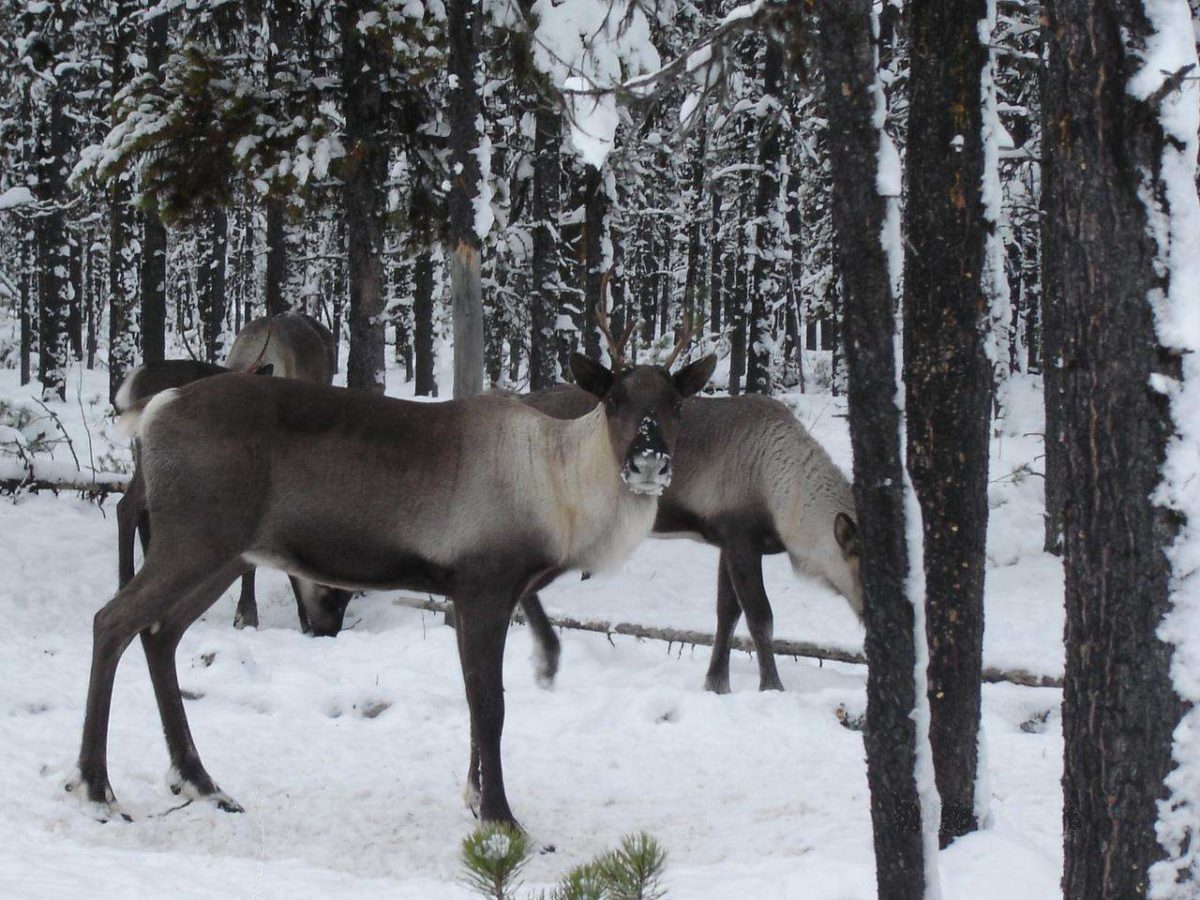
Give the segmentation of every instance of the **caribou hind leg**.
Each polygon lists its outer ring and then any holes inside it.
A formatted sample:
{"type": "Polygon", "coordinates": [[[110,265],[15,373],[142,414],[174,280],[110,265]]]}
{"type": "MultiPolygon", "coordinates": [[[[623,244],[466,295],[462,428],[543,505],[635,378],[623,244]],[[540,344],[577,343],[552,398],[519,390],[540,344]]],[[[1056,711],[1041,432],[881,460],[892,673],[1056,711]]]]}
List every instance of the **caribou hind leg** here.
{"type": "Polygon", "coordinates": [[[559,666],[561,651],[561,643],[541,603],[537,592],[522,598],[520,604],[534,644],[535,662],[535,675],[538,685],[546,689],[552,688],[559,666]]]}
{"type": "Polygon", "coordinates": [[[176,663],[177,647],[187,628],[220,597],[236,577],[241,564],[235,564],[210,576],[181,602],[174,605],[157,627],[141,631],[141,637],[172,766],[170,785],[173,794],[212,799],[220,809],[229,812],[242,812],[243,808],[219,788],[204,768],[192,738],[178,682],[176,663]]]}
{"type": "Polygon", "coordinates": [[[503,658],[507,632],[516,596],[493,593],[456,598],[457,637],[471,721],[472,766],[468,778],[468,797],[473,786],[478,789],[478,816],[485,822],[517,824],[508,803],[504,786],[501,756],[501,737],[504,721],[503,658]]]}
{"type": "Polygon", "coordinates": [[[748,628],[757,653],[760,678],[760,691],[784,689],[778,673],[773,652],[773,615],[763,582],[761,554],[748,549],[739,548],[725,555],[727,568],[739,603],[746,618],[748,628]]]}
{"type": "MultiPolygon", "coordinates": [[[[228,565],[226,560],[206,558],[184,561],[151,555],[136,576],[107,604],[96,613],[93,625],[93,653],[77,779],[67,785],[68,790],[79,793],[99,807],[102,817],[107,818],[114,812],[115,799],[109,782],[107,763],[107,740],[114,678],[121,657],[135,636],[146,630],[159,627],[165,618],[171,618],[173,605],[183,598],[188,599],[209,580],[216,582],[213,573],[228,565]]],[[[217,590],[210,603],[222,592],[217,590]]]]}
{"type": "Polygon", "coordinates": [[[248,627],[257,628],[259,623],[255,592],[255,570],[252,568],[242,576],[241,589],[234,619],[234,626],[240,629],[248,627]]]}
{"type": "Polygon", "coordinates": [[[118,529],[118,563],[119,587],[123,587],[131,581],[134,575],[134,547],[135,535],[140,535],[142,539],[143,553],[147,552],[149,540],[147,508],[145,494],[145,485],[140,468],[136,466],[130,483],[118,502],[116,514],[118,529]]]}
{"type": "Polygon", "coordinates": [[[729,575],[725,553],[722,551],[718,564],[717,599],[717,623],[710,663],[705,682],[705,689],[718,694],[730,694],[729,664],[731,640],[737,624],[741,616],[741,609],[729,575]]]}

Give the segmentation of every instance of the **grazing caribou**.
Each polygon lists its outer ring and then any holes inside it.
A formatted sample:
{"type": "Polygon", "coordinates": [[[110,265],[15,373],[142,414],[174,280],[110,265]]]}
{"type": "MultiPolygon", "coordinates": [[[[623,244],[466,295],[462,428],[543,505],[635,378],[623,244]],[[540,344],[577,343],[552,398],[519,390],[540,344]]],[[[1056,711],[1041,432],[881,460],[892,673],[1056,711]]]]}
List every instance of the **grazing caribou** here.
{"type": "MultiPolygon", "coordinates": [[[[203,378],[233,371],[245,371],[329,384],[333,376],[333,336],[317,319],[302,313],[289,312],[253,320],[236,336],[226,366],[190,360],[170,360],[144,365],[130,372],[117,394],[116,407],[122,412],[164,390],[180,387],[203,378]]],[[[140,538],[144,554],[149,546],[150,523],[140,462],[136,462],[129,486],[117,506],[119,569],[119,586],[125,586],[134,575],[134,534],[140,538]]],[[[296,600],[302,632],[319,636],[334,636],[340,631],[351,593],[293,577],[289,578],[296,600]]],[[[235,619],[235,627],[258,626],[258,615],[254,587],[254,569],[244,574],[235,619]]]]}
{"type": "MultiPolygon", "coordinates": [[[[672,465],[675,475],[660,501],[653,532],[663,536],[686,536],[718,547],[717,626],[705,687],[717,693],[729,693],[730,640],[743,611],[758,657],[760,690],[783,690],[773,655],[773,616],[762,578],[762,556],[787,552],[794,568],[827,579],[862,620],[862,591],[854,500],[851,485],[825,451],[782,403],[762,396],[746,395],[726,398],[694,397],[683,402],[681,427],[672,465]]],[[[539,680],[552,681],[557,666],[560,644],[536,595],[521,603],[537,647],[539,680]]],[[[560,385],[523,397],[524,402],[553,417],[569,419],[585,414],[592,401],[585,393],[570,385],[560,385]]],[[[615,343],[609,338],[617,368],[625,339],[615,343]]],[[[607,327],[602,314],[600,320],[607,337],[607,327]]]]}
{"type": "Polygon", "coordinates": [[[478,759],[478,813],[484,821],[514,822],[504,788],[500,748],[504,714],[502,661],[509,620],[519,600],[570,569],[602,569],[623,559],[653,526],[658,496],[669,482],[683,399],[703,388],[716,362],[709,356],[672,374],[664,367],[641,366],[615,373],[576,353],[570,362],[577,383],[593,397],[593,410],[574,420],[553,419],[511,398],[488,396],[431,404],[401,401],[362,392],[243,374],[220,375],[160,393],[124,418],[141,443],[141,462],[155,530],[143,568],[94,618],[94,648],[77,778],[66,785],[111,815],[115,803],[107,771],[107,734],[114,677],[120,657],[136,635],[141,637],[171,759],[173,791],[214,800],[223,810],[240,810],[204,770],[189,730],[176,676],[175,650],[184,631],[251,565],[270,565],[297,576],[348,589],[413,589],[449,595],[455,605],[458,644],[471,720],[472,756],[478,759]]]}

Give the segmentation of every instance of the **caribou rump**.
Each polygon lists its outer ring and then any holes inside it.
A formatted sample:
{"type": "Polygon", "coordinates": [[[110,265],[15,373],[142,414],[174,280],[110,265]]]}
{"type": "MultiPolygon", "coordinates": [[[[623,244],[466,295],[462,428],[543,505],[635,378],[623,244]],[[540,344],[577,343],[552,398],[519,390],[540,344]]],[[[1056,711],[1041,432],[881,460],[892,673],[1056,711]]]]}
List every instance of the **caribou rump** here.
{"type": "MultiPolygon", "coordinates": [[[[117,394],[116,405],[121,413],[162,391],[182,386],[214,375],[236,371],[293,378],[329,385],[334,373],[333,336],[318,320],[304,313],[290,311],[271,317],[261,317],[248,323],[234,340],[226,366],[191,360],[170,360],[143,365],[129,374],[117,394]]],[[[127,584],[134,574],[134,541],[137,534],[145,554],[150,540],[150,524],[143,478],[135,447],[135,469],[128,488],[117,505],[119,587],[127,584]]],[[[334,636],[340,631],[351,593],[291,576],[290,581],[296,601],[302,631],[317,636],[334,636]]],[[[258,626],[253,568],[243,576],[234,623],[236,627],[258,626]]]]}
{"type": "Polygon", "coordinates": [[[577,353],[570,362],[578,384],[594,397],[592,412],[572,420],[553,419],[511,398],[485,396],[436,404],[408,402],[355,391],[243,374],[220,375],[161,393],[123,417],[141,442],[141,461],[155,532],[142,569],[95,615],[92,664],[77,777],[66,784],[108,816],[115,812],[107,765],[107,733],[115,671],[121,656],[136,635],[143,643],[172,765],[172,789],[236,812],[241,808],[218,788],[201,763],[189,730],[176,675],[175,652],[183,632],[251,565],[270,565],[298,576],[347,589],[408,588],[446,594],[455,605],[459,649],[471,722],[474,798],[484,821],[514,822],[504,788],[500,749],[504,712],[502,660],[509,620],[518,601],[569,569],[600,569],[623,558],[652,528],[659,494],[668,482],[683,400],[705,386],[716,360],[709,356],[671,375],[665,368],[641,366],[616,374],[577,353]]]}

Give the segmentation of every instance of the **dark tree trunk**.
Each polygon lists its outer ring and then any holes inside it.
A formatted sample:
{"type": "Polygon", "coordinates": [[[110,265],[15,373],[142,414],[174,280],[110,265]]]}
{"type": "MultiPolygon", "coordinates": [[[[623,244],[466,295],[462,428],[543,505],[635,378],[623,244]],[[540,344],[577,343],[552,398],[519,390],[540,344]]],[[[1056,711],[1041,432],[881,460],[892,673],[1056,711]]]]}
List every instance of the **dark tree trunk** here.
{"type": "Polygon", "coordinates": [[[738,218],[736,247],[733,252],[727,254],[725,315],[731,334],[729,393],[736,396],[742,392],[742,380],[746,370],[747,328],[745,302],[746,273],[745,268],[745,228],[740,226],[743,203],[739,202],[735,208],[738,218]]]}
{"type": "Polygon", "coordinates": [[[31,366],[33,347],[33,321],[35,313],[37,284],[34,274],[36,263],[36,252],[33,243],[24,239],[21,243],[20,304],[19,316],[20,322],[20,382],[22,386],[30,383],[32,376],[31,366]]]}
{"type": "MultiPolygon", "coordinates": [[[[165,359],[167,260],[167,235],[165,227],[156,210],[151,206],[142,214],[143,230],[140,264],[141,268],[139,283],[140,292],[142,356],[144,362],[157,362],[165,359]]],[[[148,20],[146,36],[146,52],[147,74],[160,81],[166,59],[170,12],[162,12],[148,20]]]]}
{"type": "Polygon", "coordinates": [[[871,32],[871,0],[816,0],[816,53],[821,70],[833,180],[832,209],[836,245],[841,258],[856,261],[844,271],[845,297],[844,314],[849,382],[848,395],[866,627],[865,651],[868,659],[866,750],[879,896],[895,900],[921,900],[925,894],[925,864],[920,801],[915,778],[917,730],[911,714],[916,706],[914,608],[906,592],[908,558],[900,436],[900,415],[895,402],[894,316],[887,264],[879,238],[886,205],[876,188],[879,135],[873,123],[875,73],[871,32]]]}
{"type": "MultiPolygon", "coordinates": [[[[70,239],[66,229],[64,208],[67,200],[67,182],[70,166],[67,156],[71,148],[71,117],[66,106],[73,79],[70,67],[64,67],[46,91],[46,109],[39,123],[36,196],[39,206],[34,226],[37,251],[39,378],[44,396],[65,399],[68,358],[68,321],[71,285],[69,277],[71,262],[70,239]]],[[[52,35],[52,60],[69,59],[73,17],[69,8],[58,13],[52,6],[47,14],[60,19],[45,32],[52,35]]]]}
{"type": "Polygon", "coordinates": [[[480,394],[483,384],[483,310],[480,276],[481,241],[476,231],[475,203],[480,195],[481,163],[476,153],[480,138],[478,123],[482,116],[482,105],[477,83],[479,50],[483,12],[480,0],[452,0],[446,5],[449,71],[454,81],[449,98],[451,165],[456,174],[452,181],[448,201],[449,227],[447,252],[454,330],[454,398],[480,394]]]}
{"type": "Polygon", "coordinates": [[[975,792],[981,693],[984,567],[988,512],[987,493],[992,374],[984,343],[990,310],[981,280],[987,235],[982,196],[983,167],[981,77],[988,53],[978,38],[977,24],[986,14],[986,0],[952,0],[910,6],[911,61],[908,114],[921,126],[910,130],[906,161],[904,336],[908,467],[922,513],[929,664],[930,733],[937,785],[942,801],[941,846],[976,829],[975,792]],[[960,149],[947,154],[957,138],[960,149]]]}
{"type": "Polygon", "coordinates": [[[532,269],[530,357],[530,388],[535,391],[549,387],[557,381],[556,324],[561,307],[559,286],[558,221],[560,195],[561,164],[560,160],[561,122],[557,111],[540,104],[535,119],[532,201],[532,269]]]}
{"type": "Polygon", "coordinates": [[[719,334],[722,328],[722,317],[723,267],[720,221],[721,217],[722,197],[714,190],[711,195],[711,215],[709,231],[710,263],[709,274],[710,312],[709,331],[719,334]]]}
{"type": "Polygon", "coordinates": [[[600,359],[600,335],[598,329],[597,310],[602,301],[602,291],[611,274],[610,269],[611,260],[605,258],[604,248],[608,233],[609,196],[606,190],[604,173],[588,164],[585,168],[583,189],[585,218],[583,235],[584,287],[583,307],[581,319],[583,327],[582,352],[593,359],[600,359]]]}
{"type": "Polygon", "coordinates": [[[433,313],[434,268],[431,249],[425,248],[415,262],[413,278],[414,352],[415,358],[415,391],[418,396],[437,396],[438,391],[434,374],[433,313]]]}
{"type": "MultiPolygon", "coordinates": [[[[114,400],[117,392],[127,373],[135,364],[139,345],[137,308],[138,288],[138,261],[132,239],[136,232],[138,218],[131,199],[130,174],[111,180],[108,190],[109,255],[108,259],[109,361],[109,385],[110,401],[114,400]]],[[[110,99],[133,78],[133,70],[128,59],[133,39],[135,18],[141,6],[131,0],[117,0],[113,21],[111,52],[111,78],[110,99]]]]}
{"type": "Polygon", "coordinates": [[[86,289],[84,258],[86,251],[82,245],[85,235],[76,233],[70,241],[70,278],[71,290],[67,326],[71,357],[78,362],[83,359],[83,305],[85,301],[86,289]]]}
{"type": "Polygon", "coordinates": [[[385,60],[378,34],[363,34],[357,26],[361,15],[375,6],[365,0],[345,0],[342,9],[342,70],[347,148],[350,164],[344,181],[349,287],[350,343],[346,373],[346,386],[382,394],[386,384],[383,273],[383,205],[387,167],[387,149],[384,139],[382,80],[385,60]]]}
{"type": "Polygon", "coordinates": [[[1171,738],[1183,710],[1170,679],[1171,649],[1156,634],[1169,605],[1171,566],[1164,552],[1177,532],[1175,514],[1154,502],[1167,442],[1174,434],[1166,397],[1147,386],[1153,374],[1180,377],[1178,360],[1159,347],[1149,294],[1163,285],[1155,273],[1155,245],[1147,217],[1141,175],[1158,172],[1165,139],[1157,123],[1158,110],[1134,99],[1129,92],[1130,60],[1143,49],[1149,28],[1140,2],[1060,0],[1048,4],[1048,63],[1043,118],[1046,296],[1053,299],[1055,326],[1047,341],[1047,359],[1059,361],[1052,396],[1062,455],[1066,612],[1066,661],[1063,704],[1064,762],[1064,897],[1110,900],[1147,896],[1149,867],[1165,855],[1154,830],[1165,777],[1172,768],[1171,738]]]}
{"type": "Polygon", "coordinates": [[[657,283],[659,290],[658,315],[658,331],[660,335],[665,335],[672,330],[670,315],[670,303],[673,291],[674,274],[672,257],[673,247],[673,235],[668,228],[663,235],[661,272],[660,279],[657,283]]]}
{"type": "Polygon", "coordinates": [[[698,126],[689,161],[689,191],[687,197],[688,220],[687,227],[687,255],[683,301],[682,320],[686,328],[697,323],[707,316],[702,308],[702,293],[707,287],[704,282],[706,255],[703,251],[702,234],[706,224],[704,183],[705,165],[706,133],[702,121],[698,126]]]}
{"type": "Polygon", "coordinates": [[[105,292],[101,251],[94,246],[94,233],[89,230],[85,250],[87,257],[86,275],[88,282],[88,290],[86,294],[85,317],[85,364],[87,369],[94,370],[97,347],[97,319],[100,313],[100,298],[105,292]]]}
{"type": "MultiPolygon", "coordinates": [[[[287,198],[274,190],[265,201],[265,232],[266,248],[265,271],[265,306],[268,315],[276,315],[292,307],[288,293],[289,262],[287,243],[287,198]]],[[[288,95],[296,88],[291,70],[301,18],[301,4],[295,0],[273,0],[267,4],[269,43],[266,60],[268,82],[272,90],[288,95]]],[[[359,13],[366,11],[368,5],[357,0],[348,0],[347,7],[359,13]]],[[[359,42],[365,40],[356,28],[353,39],[359,42]]],[[[352,39],[343,34],[344,41],[352,39]]],[[[287,111],[289,104],[285,103],[283,108],[287,111]]]]}
{"type": "Polygon", "coordinates": [[[655,239],[656,235],[653,221],[650,216],[642,216],[641,223],[643,237],[639,249],[639,256],[641,263],[640,291],[642,300],[640,309],[642,338],[647,349],[655,339],[657,299],[661,265],[655,239]]]}
{"type": "Polygon", "coordinates": [[[200,238],[202,245],[196,276],[197,299],[202,332],[205,361],[217,362],[224,358],[224,322],[226,303],[226,265],[228,230],[228,218],[223,208],[213,207],[205,211],[203,228],[200,238]]]}
{"type": "Polygon", "coordinates": [[[753,270],[749,285],[749,309],[746,389],[750,393],[767,394],[771,393],[771,357],[769,339],[772,332],[771,309],[780,292],[775,257],[783,238],[778,225],[780,184],[781,144],[779,118],[782,107],[779,95],[783,61],[783,47],[778,41],[768,38],[764,60],[763,76],[764,82],[762,102],[766,114],[761,118],[762,131],[758,154],[759,174],[754,203],[755,229],[755,243],[753,251],[753,270]]]}

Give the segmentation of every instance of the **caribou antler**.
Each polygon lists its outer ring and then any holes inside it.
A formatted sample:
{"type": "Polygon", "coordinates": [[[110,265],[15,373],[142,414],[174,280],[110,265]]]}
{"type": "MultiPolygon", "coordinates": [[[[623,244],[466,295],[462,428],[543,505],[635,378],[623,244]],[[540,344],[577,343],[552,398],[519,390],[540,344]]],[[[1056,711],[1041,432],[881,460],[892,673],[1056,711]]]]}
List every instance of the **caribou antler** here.
{"type": "Polygon", "coordinates": [[[596,311],[598,327],[609,346],[613,371],[621,369],[625,366],[624,352],[625,346],[635,326],[634,320],[630,320],[620,340],[615,342],[610,331],[606,307],[607,291],[611,271],[606,271],[601,279],[600,290],[600,299],[597,304],[596,311]]]}
{"type": "Polygon", "coordinates": [[[663,364],[664,367],[669,369],[673,364],[681,352],[690,342],[693,337],[703,326],[707,320],[703,317],[694,325],[688,325],[685,320],[685,330],[676,343],[672,351],[663,364]]]}

